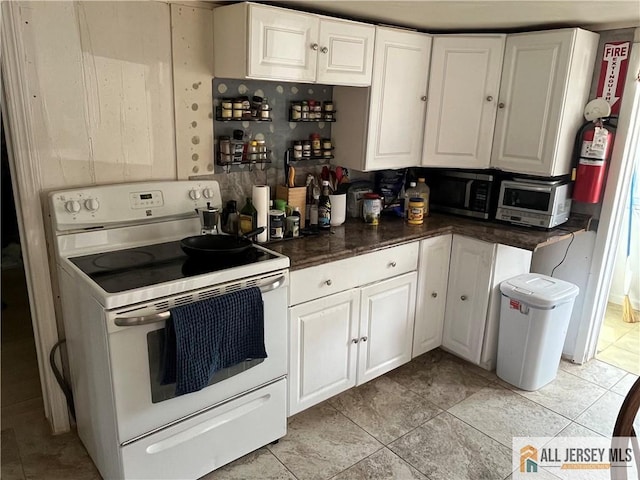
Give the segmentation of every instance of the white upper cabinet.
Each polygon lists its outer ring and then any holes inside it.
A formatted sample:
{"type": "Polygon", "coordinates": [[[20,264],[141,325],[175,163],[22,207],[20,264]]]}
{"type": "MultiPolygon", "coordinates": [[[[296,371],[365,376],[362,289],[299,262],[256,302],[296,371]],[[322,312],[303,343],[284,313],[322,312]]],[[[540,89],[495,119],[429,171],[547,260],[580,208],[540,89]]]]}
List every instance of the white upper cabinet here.
{"type": "Polygon", "coordinates": [[[534,175],[553,176],[568,174],[570,170],[571,158],[576,133],[583,122],[583,109],[588,99],[599,35],[580,29],[563,29],[554,31],[514,34],[507,37],[491,161],[491,166],[509,171],[534,175]]]}
{"type": "Polygon", "coordinates": [[[375,32],[374,26],[343,20],[334,19],[272,6],[248,3],[240,3],[214,9],[214,73],[216,77],[229,78],[248,78],[302,82],[316,82],[340,85],[370,85],[375,32]]]}
{"type": "Polygon", "coordinates": [[[372,82],[370,89],[334,88],[334,101],[340,110],[340,128],[333,131],[334,138],[339,154],[335,161],[341,165],[362,171],[419,166],[421,161],[428,73],[431,44],[431,39],[429,35],[383,27],[376,27],[372,82]]]}
{"type": "Polygon", "coordinates": [[[422,166],[431,166],[459,168],[489,168],[497,107],[505,39],[506,35],[444,35],[434,37],[432,52],[422,160],[422,166]]]}

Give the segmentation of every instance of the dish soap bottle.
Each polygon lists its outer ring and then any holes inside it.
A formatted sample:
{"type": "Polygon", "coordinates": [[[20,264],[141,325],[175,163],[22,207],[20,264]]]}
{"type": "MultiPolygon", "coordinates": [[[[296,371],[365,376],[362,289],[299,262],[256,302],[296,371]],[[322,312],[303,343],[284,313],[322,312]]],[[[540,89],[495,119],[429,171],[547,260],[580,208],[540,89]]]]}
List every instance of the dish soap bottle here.
{"type": "Polygon", "coordinates": [[[239,227],[240,233],[244,235],[257,228],[257,211],[253,205],[251,197],[246,197],[246,203],[240,211],[239,220],[239,227]]]}
{"type": "Polygon", "coordinates": [[[424,177],[418,178],[418,183],[416,187],[418,194],[418,196],[424,199],[424,217],[428,216],[429,212],[429,204],[430,188],[426,183],[424,177]]]}
{"type": "Polygon", "coordinates": [[[322,192],[319,197],[318,210],[318,225],[321,230],[326,230],[330,229],[331,211],[331,203],[329,195],[330,195],[329,182],[328,180],[322,180],[322,192]]]}

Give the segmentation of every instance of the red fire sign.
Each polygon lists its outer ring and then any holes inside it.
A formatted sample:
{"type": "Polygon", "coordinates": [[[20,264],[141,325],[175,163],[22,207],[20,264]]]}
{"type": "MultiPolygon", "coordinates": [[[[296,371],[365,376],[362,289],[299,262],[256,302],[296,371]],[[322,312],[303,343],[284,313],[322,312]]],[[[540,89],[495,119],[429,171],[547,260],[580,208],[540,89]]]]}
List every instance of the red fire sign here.
{"type": "Polygon", "coordinates": [[[627,70],[630,47],[630,42],[612,42],[604,44],[603,54],[598,85],[596,93],[596,97],[605,99],[611,106],[611,115],[618,115],[620,107],[620,100],[623,93],[627,70]]]}

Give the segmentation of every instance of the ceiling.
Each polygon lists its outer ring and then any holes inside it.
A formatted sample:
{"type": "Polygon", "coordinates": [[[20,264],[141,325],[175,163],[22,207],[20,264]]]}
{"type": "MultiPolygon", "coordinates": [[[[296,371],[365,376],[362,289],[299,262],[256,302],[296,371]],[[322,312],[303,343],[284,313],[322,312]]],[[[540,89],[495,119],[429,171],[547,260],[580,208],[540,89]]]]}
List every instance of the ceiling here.
{"type": "Polygon", "coordinates": [[[640,0],[489,0],[416,0],[412,1],[352,0],[292,0],[280,2],[263,2],[290,6],[294,8],[335,15],[350,18],[413,28],[429,32],[448,31],[484,31],[505,32],[536,29],[580,26],[592,30],[602,30],[640,26],[640,0]]]}

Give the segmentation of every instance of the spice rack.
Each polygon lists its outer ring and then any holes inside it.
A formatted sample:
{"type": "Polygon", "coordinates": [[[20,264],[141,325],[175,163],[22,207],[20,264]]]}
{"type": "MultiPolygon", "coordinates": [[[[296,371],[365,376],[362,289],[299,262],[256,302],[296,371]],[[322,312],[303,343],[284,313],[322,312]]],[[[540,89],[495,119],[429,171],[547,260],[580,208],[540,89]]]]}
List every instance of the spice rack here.
{"type": "Polygon", "coordinates": [[[332,101],[326,101],[322,102],[314,100],[301,101],[291,102],[289,109],[289,122],[336,122],[335,115],[336,111],[334,110],[332,101]]]}
{"type": "Polygon", "coordinates": [[[321,139],[316,133],[308,139],[294,141],[292,147],[288,149],[289,153],[289,160],[292,161],[323,160],[330,160],[334,158],[333,151],[335,147],[334,147],[331,139],[327,138],[321,139]]]}
{"type": "Polygon", "coordinates": [[[267,100],[261,97],[253,96],[251,102],[247,96],[233,98],[224,98],[220,100],[221,105],[216,107],[216,121],[241,121],[264,122],[272,122],[271,113],[272,109],[269,105],[267,100]]]}
{"type": "Polygon", "coordinates": [[[232,165],[249,165],[250,170],[256,163],[264,170],[266,164],[271,163],[271,150],[266,148],[264,141],[251,141],[247,142],[240,140],[232,140],[227,136],[220,136],[217,143],[216,160],[217,165],[222,166],[227,168],[228,174],[232,165]]]}

